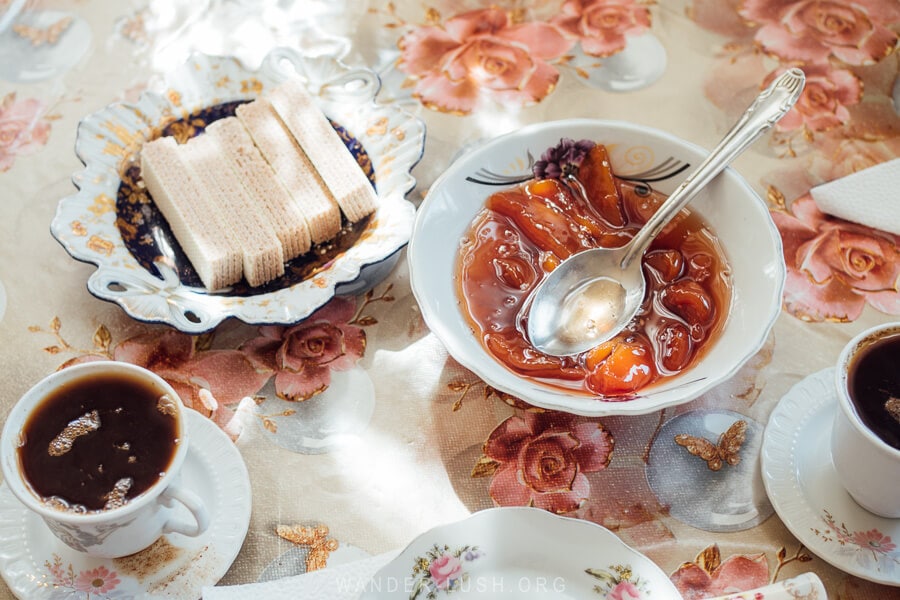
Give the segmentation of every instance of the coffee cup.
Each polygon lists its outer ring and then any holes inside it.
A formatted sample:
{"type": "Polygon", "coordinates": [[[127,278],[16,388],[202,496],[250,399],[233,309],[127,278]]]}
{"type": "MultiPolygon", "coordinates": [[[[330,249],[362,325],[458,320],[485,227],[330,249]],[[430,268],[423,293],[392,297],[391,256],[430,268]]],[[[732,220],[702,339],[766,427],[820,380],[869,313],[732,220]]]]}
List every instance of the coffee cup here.
{"type": "Polygon", "coordinates": [[[180,484],[180,471],[188,451],[189,442],[184,406],[174,389],[157,374],[138,366],[118,361],[96,361],[67,367],[42,379],[20,398],[6,420],[0,439],[0,466],[9,489],[26,507],[40,516],[54,535],[71,548],[92,556],[114,558],[132,554],[149,546],[165,533],[177,533],[192,537],[202,534],[209,525],[209,513],[202,500],[180,484]]]}
{"type": "Polygon", "coordinates": [[[857,504],[874,514],[890,518],[900,518],[900,321],[876,326],[859,333],[844,347],[839,357],[835,373],[835,383],[838,400],[831,440],[832,460],[840,482],[857,504]]]}

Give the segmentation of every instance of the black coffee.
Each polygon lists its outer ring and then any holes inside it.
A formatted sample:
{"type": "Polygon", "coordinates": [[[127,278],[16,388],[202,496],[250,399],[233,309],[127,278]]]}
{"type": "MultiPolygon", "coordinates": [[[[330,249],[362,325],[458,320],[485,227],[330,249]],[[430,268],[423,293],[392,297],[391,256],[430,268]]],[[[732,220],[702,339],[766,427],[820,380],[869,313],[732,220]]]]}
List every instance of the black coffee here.
{"type": "Polygon", "coordinates": [[[848,388],[851,400],[861,421],[874,433],[892,447],[900,449],[900,415],[897,408],[900,403],[900,332],[884,337],[864,348],[858,353],[850,365],[848,373],[848,388]]]}
{"type": "Polygon", "coordinates": [[[41,402],[28,417],[23,428],[24,443],[17,452],[26,478],[36,493],[50,503],[64,510],[92,511],[116,508],[151,487],[167,470],[176,452],[178,426],[174,399],[152,384],[129,374],[116,373],[81,377],[62,386],[41,402]]]}

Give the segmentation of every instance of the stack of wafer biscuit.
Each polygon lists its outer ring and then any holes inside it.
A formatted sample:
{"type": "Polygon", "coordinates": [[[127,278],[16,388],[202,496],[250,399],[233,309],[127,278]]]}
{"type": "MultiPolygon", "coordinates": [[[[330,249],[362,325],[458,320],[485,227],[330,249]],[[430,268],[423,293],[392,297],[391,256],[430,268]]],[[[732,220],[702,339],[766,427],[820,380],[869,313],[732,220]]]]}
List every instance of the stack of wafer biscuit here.
{"type": "Polygon", "coordinates": [[[206,288],[215,291],[245,279],[250,286],[259,286],[284,274],[286,262],[309,251],[313,245],[335,238],[341,228],[342,218],[355,223],[376,209],[376,193],[367,177],[300,81],[290,79],[257,100],[238,106],[235,117],[223,118],[209,125],[204,133],[179,146],[171,136],[145,143],[141,155],[142,176],[150,196],[168,222],[173,233],[206,288]]]}

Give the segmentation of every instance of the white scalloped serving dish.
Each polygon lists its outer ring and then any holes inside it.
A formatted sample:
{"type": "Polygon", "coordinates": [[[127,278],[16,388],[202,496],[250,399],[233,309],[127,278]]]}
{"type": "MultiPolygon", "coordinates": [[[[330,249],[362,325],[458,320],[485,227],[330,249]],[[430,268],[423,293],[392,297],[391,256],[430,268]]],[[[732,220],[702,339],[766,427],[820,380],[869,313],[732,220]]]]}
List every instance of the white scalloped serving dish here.
{"type": "Polygon", "coordinates": [[[254,324],[286,324],[300,321],[337,294],[354,294],[372,287],[389,273],[411,234],[416,209],[406,196],[416,184],[410,172],[422,156],[426,128],[419,119],[395,105],[375,103],[381,80],[369,69],[351,68],[332,57],[307,58],[288,48],[275,48],[254,71],[232,58],[197,54],[166,77],[162,89],[144,92],[136,104],[115,103],[83,119],[78,129],[75,151],[86,167],[73,177],[80,191],[61,200],[50,231],[72,257],[98,266],[87,281],[89,291],[99,298],[117,303],[131,316],[142,321],[167,323],[185,332],[196,333],[210,330],[230,316],[254,324]],[[137,161],[142,143],[161,135],[189,136],[199,134],[208,123],[232,113],[239,102],[250,101],[289,77],[300,77],[376,187],[380,204],[375,214],[357,231],[338,240],[321,258],[314,261],[315,251],[288,264],[285,276],[256,289],[243,284],[211,293],[203,287],[155,206],[142,188],[137,161]]]}

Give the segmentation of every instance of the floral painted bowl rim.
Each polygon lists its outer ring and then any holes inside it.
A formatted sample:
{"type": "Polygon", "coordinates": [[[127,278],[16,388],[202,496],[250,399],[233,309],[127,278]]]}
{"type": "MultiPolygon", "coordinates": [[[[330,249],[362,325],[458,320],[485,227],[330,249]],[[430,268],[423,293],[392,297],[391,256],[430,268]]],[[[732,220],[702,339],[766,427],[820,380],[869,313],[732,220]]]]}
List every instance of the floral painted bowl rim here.
{"type": "Polygon", "coordinates": [[[643,182],[668,195],[682,182],[684,170],[703,161],[709,151],[659,129],[624,121],[576,118],[533,124],[481,143],[458,158],[431,186],[419,209],[407,254],[412,288],[426,323],[456,360],[494,388],[539,407],[587,416],[645,414],[689,401],[733,376],[762,347],[781,310],[786,273],[781,238],[764,201],[738,172],[729,166],[689,204],[703,216],[719,238],[731,266],[733,285],[732,302],[724,328],[700,360],[677,376],[652,384],[629,399],[615,401],[553,387],[515,374],[487,352],[463,314],[455,285],[457,249],[466,229],[490,193],[530,178],[535,159],[564,139],[586,139],[607,144],[615,173],[643,182]]]}
{"type": "Polygon", "coordinates": [[[613,532],[594,522],[563,516],[533,507],[496,507],[477,511],[460,520],[437,526],[419,535],[374,575],[365,587],[360,600],[412,599],[415,589],[435,591],[436,598],[452,598],[453,589],[440,589],[422,561],[430,562],[428,552],[453,555],[458,553],[459,571],[458,589],[478,590],[484,587],[500,596],[513,593],[515,597],[528,596],[545,597],[548,591],[565,591],[568,597],[598,597],[593,591],[596,586],[607,586],[610,592],[620,580],[627,579],[644,594],[638,597],[661,598],[680,598],[679,592],[663,570],[649,558],[625,543],[613,532]],[[424,567],[415,571],[415,564],[424,567]]]}
{"type": "Polygon", "coordinates": [[[136,103],[116,102],[84,118],[79,125],[75,149],[85,168],[72,176],[78,192],[60,200],[50,232],[72,257],[97,266],[86,284],[93,296],[119,304],[129,315],[141,321],[166,323],[187,333],[203,333],[230,316],[251,324],[290,324],[304,319],[338,293],[352,294],[371,287],[390,272],[411,234],[416,207],[405,197],[417,183],[410,173],[424,153],[425,125],[421,120],[397,105],[374,102],[381,85],[378,76],[368,68],[353,68],[330,56],[307,57],[292,49],[273,48],[254,71],[233,57],[194,54],[180,67],[165,75],[163,87],[144,92],[136,103]],[[380,205],[357,241],[309,276],[296,282],[282,278],[261,289],[235,293],[233,289],[210,293],[198,283],[185,282],[172,249],[171,236],[159,240],[161,228],[150,226],[134,249],[149,245],[157,250],[141,263],[126,243],[119,222],[118,191],[128,169],[134,162],[144,141],[160,134],[164,125],[217,106],[251,100],[289,77],[299,77],[349,145],[355,143],[377,188],[380,205]]]}

